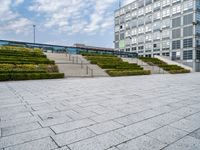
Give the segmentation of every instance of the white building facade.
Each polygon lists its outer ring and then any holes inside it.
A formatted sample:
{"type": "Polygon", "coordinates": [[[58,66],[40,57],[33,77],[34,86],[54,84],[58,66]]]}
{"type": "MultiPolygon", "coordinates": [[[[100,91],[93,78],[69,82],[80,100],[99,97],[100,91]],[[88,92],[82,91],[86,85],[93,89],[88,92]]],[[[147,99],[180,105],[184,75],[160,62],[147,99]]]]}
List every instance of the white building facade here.
{"type": "Polygon", "coordinates": [[[200,57],[200,0],[133,0],[133,2],[115,11],[115,50],[121,51],[132,52],[137,52],[140,56],[151,57],[155,55],[161,55],[170,57],[173,60],[179,61],[189,66],[193,67],[195,71],[200,71],[200,67],[199,63],[200,57]]]}

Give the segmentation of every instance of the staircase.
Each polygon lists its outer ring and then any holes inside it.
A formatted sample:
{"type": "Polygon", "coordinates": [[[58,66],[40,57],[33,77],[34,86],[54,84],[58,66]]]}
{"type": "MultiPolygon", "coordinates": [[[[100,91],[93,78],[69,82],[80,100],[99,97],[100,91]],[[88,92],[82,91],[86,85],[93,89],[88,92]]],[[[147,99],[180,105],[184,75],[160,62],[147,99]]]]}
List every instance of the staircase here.
{"type": "Polygon", "coordinates": [[[135,58],[123,58],[121,59],[125,62],[131,63],[129,64],[133,63],[137,64],[142,67],[145,69],[143,70],[150,70],[152,74],[167,74],[169,73],[165,71],[161,68],[159,68],[159,67],[152,64],[153,65],[150,65],[144,62],[139,59],[135,58]]]}
{"type": "Polygon", "coordinates": [[[46,53],[46,54],[49,59],[54,60],[59,69],[60,72],[65,74],[65,77],[109,77],[107,73],[102,69],[96,65],[90,64],[83,56],[79,55],[67,55],[63,53],[46,53]]]}

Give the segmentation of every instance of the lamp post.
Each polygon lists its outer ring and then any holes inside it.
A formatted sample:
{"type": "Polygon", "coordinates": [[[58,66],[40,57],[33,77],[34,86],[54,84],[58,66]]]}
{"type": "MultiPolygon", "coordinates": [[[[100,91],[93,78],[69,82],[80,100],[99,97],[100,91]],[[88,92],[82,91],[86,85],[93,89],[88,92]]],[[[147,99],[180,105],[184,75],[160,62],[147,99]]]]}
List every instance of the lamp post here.
{"type": "Polygon", "coordinates": [[[35,33],[36,25],[33,25],[33,39],[35,45],[35,33]]]}

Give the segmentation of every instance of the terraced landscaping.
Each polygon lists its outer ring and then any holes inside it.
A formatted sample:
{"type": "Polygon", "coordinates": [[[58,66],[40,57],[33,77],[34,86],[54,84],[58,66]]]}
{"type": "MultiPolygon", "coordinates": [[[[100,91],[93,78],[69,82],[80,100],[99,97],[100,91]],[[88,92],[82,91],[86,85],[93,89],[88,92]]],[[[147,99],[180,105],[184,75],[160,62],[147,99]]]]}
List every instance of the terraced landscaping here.
{"type": "Polygon", "coordinates": [[[175,74],[186,73],[190,73],[190,70],[188,70],[176,65],[170,65],[162,61],[157,58],[150,58],[144,57],[140,57],[141,60],[149,64],[150,65],[155,65],[170,73],[171,74],[175,74]]]}
{"type": "Polygon", "coordinates": [[[63,78],[65,74],[59,73],[58,68],[55,64],[54,61],[47,59],[46,55],[43,54],[42,50],[38,49],[32,49],[20,47],[8,46],[1,46],[0,49],[0,81],[17,80],[23,80],[44,79],[48,79],[63,78]]]}
{"type": "Polygon", "coordinates": [[[110,55],[98,54],[84,53],[81,55],[85,56],[86,59],[90,61],[91,64],[95,64],[102,68],[103,69],[105,69],[107,73],[111,76],[115,77],[116,76],[126,76],[143,75],[148,75],[152,73],[149,71],[144,70],[143,68],[136,64],[130,64],[127,62],[123,62],[123,60],[122,59],[117,57],[117,56],[110,55]]]}

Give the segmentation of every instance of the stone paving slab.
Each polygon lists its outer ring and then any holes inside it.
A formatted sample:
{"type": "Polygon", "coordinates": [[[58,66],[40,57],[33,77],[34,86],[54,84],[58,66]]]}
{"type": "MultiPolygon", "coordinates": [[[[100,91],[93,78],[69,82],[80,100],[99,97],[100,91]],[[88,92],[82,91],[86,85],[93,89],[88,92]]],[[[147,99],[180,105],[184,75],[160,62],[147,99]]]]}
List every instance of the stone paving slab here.
{"type": "Polygon", "coordinates": [[[109,78],[81,79],[69,79],[47,80],[34,81],[0,82],[0,149],[7,150],[89,150],[148,150],[152,149],[157,150],[200,150],[200,82],[199,73],[191,73],[193,74],[175,75],[158,75],[131,77],[109,78]]]}

